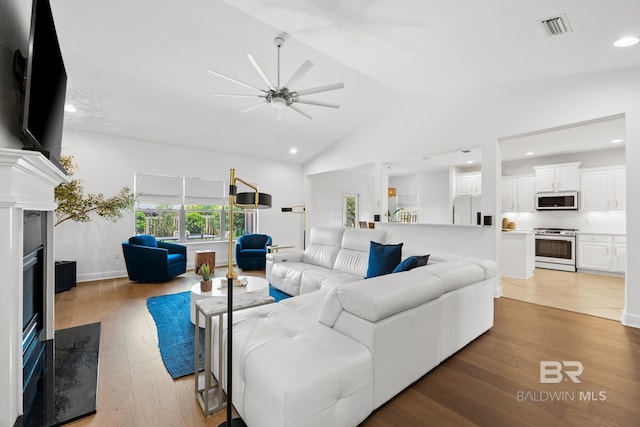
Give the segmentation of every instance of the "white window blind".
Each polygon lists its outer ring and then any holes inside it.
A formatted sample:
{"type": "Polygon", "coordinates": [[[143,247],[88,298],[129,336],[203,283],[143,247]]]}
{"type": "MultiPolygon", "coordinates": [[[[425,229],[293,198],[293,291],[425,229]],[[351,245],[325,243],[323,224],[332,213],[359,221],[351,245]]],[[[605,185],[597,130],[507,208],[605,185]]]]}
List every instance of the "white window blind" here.
{"type": "Polygon", "coordinates": [[[185,205],[224,205],[227,200],[226,193],[226,185],[225,181],[196,178],[184,178],[185,199],[184,200],[185,205]]]}
{"type": "Polygon", "coordinates": [[[183,178],[177,177],[143,174],[135,174],[135,194],[138,202],[149,203],[157,203],[182,204],[183,196],[183,178]]]}

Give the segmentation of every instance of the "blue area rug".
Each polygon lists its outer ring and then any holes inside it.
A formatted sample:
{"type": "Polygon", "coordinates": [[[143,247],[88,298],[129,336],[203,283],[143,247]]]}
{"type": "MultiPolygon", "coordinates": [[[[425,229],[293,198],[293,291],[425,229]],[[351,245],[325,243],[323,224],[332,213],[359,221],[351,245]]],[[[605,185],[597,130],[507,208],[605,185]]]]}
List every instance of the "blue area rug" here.
{"type": "MultiPolygon", "coordinates": [[[[162,359],[167,370],[173,379],[179,378],[194,373],[194,326],[190,320],[190,291],[153,297],[147,299],[147,307],[156,324],[157,328],[159,347],[162,359]]],[[[271,287],[269,292],[276,302],[291,296],[271,287]]],[[[200,354],[204,355],[204,329],[200,329],[200,354]]],[[[204,361],[200,356],[199,365],[199,370],[204,369],[204,361]]]]}

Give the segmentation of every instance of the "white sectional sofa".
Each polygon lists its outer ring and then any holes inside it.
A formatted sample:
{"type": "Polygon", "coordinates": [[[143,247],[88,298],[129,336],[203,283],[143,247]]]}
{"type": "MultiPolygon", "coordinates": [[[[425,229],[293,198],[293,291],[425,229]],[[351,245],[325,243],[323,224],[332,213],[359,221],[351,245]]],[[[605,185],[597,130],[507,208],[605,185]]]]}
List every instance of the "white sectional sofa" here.
{"type": "Polygon", "coordinates": [[[267,254],[266,271],[266,277],[272,286],[288,294],[293,296],[314,291],[319,289],[326,284],[340,284],[353,282],[366,277],[368,267],[370,242],[387,243],[387,234],[384,230],[368,229],[347,229],[339,227],[316,227],[311,229],[309,247],[304,251],[295,251],[267,254]]]}
{"type": "MultiPolygon", "coordinates": [[[[368,417],[370,413],[491,327],[493,323],[493,294],[497,265],[491,261],[432,254],[428,264],[408,271],[367,279],[357,278],[349,283],[341,282],[347,272],[325,267],[324,274],[336,273],[336,282],[315,280],[320,271],[296,264],[281,283],[287,283],[286,290],[312,288],[317,289],[277,303],[237,312],[234,316],[233,339],[233,404],[248,426],[355,426],[368,417]],[[313,281],[306,282],[305,275],[314,270],[313,281]]],[[[212,366],[217,377],[218,351],[214,349],[212,366]]],[[[273,262],[270,278],[279,271],[273,262]]],[[[217,343],[217,328],[213,328],[213,343],[217,343]]],[[[318,258],[329,260],[328,249],[318,258]]],[[[358,254],[353,256],[355,265],[361,261],[358,254]]],[[[329,236],[329,230],[321,230],[322,236],[329,236]]],[[[301,258],[293,263],[302,263],[301,258]]]]}

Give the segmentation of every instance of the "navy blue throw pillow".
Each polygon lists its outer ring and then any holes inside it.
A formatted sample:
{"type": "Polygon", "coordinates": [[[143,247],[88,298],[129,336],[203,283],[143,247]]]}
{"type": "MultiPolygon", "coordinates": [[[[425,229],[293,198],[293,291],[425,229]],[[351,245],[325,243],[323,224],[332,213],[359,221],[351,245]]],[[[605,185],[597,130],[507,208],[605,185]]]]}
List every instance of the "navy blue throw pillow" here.
{"type": "Polygon", "coordinates": [[[430,254],[423,256],[411,256],[406,259],[397,265],[391,273],[396,273],[404,271],[408,271],[414,268],[427,265],[430,254]]]}
{"type": "Polygon", "coordinates": [[[384,245],[371,241],[370,245],[368,269],[367,272],[367,278],[370,278],[391,273],[401,260],[401,252],[403,243],[392,245],[384,245]]]}

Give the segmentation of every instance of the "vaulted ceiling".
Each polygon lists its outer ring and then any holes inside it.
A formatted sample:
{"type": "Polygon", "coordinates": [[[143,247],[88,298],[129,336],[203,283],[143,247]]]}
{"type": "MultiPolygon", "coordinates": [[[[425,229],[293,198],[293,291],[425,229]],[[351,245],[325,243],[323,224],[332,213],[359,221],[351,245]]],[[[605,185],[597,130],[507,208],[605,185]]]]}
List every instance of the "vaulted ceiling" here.
{"type": "Polygon", "coordinates": [[[622,50],[611,45],[621,36],[640,33],[640,3],[636,0],[597,1],[573,0],[514,1],[510,0],[405,0],[401,1],[379,0],[195,0],[184,2],[165,0],[68,0],[51,2],[69,78],[68,101],[76,106],[77,113],[66,113],[66,128],[117,135],[165,143],[204,148],[302,163],[336,142],[369,119],[392,108],[406,95],[501,84],[640,66],[640,45],[622,50]],[[212,69],[259,87],[266,86],[245,55],[253,54],[273,80],[277,65],[273,38],[283,31],[289,34],[281,53],[283,79],[287,79],[306,58],[316,64],[299,82],[300,89],[344,81],[345,89],[306,96],[311,99],[341,104],[339,109],[303,105],[299,107],[314,118],[310,120],[288,109],[278,122],[273,108],[267,105],[245,113],[239,112],[257,103],[258,99],[212,97],[210,93],[254,93],[248,89],[207,73],[212,69]],[[539,20],[564,14],[571,32],[557,36],[548,36],[539,20]],[[288,154],[291,147],[299,149],[295,156],[288,154]]]}

